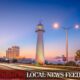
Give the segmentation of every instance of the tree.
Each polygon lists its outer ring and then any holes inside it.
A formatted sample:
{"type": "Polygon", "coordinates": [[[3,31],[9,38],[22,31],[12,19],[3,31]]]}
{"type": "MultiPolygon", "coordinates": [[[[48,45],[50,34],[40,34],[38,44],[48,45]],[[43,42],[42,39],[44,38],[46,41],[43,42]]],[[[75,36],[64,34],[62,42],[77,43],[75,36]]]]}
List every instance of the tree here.
{"type": "Polygon", "coordinates": [[[17,62],[17,59],[13,59],[12,62],[15,63],[17,62]]]}
{"type": "Polygon", "coordinates": [[[75,62],[74,61],[70,61],[65,64],[67,66],[77,66],[75,62]]]}
{"type": "Polygon", "coordinates": [[[76,61],[80,60],[80,50],[77,50],[76,53],[75,57],[75,61],[76,61]]]}

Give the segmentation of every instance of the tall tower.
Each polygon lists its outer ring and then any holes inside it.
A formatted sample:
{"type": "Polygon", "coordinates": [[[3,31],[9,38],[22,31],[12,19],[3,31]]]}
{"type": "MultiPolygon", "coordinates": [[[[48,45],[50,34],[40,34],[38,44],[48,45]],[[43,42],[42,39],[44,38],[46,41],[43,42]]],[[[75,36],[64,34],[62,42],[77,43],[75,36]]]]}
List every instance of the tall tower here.
{"type": "Polygon", "coordinates": [[[43,32],[45,32],[43,25],[40,23],[37,25],[36,33],[37,31],[37,41],[36,54],[36,64],[41,65],[43,65],[45,63],[44,56],[44,49],[43,36],[43,32]]]}

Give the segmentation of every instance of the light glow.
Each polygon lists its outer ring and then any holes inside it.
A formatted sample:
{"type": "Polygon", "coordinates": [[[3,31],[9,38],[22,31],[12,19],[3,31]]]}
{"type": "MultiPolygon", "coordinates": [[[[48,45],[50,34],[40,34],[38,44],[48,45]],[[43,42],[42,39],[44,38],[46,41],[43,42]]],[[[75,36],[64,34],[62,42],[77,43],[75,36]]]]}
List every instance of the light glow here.
{"type": "Polygon", "coordinates": [[[80,26],[79,25],[75,25],[75,28],[78,29],[80,28],[80,26]]]}
{"type": "Polygon", "coordinates": [[[53,28],[58,29],[59,27],[59,23],[54,23],[52,26],[53,28]]]}

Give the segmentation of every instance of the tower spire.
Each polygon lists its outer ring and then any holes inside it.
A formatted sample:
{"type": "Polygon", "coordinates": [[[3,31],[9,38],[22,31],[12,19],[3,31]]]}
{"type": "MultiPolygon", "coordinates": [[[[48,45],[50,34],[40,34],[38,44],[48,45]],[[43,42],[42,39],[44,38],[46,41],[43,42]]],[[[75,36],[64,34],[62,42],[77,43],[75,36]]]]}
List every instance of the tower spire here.
{"type": "Polygon", "coordinates": [[[44,65],[43,64],[45,63],[44,56],[44,49],[43,36],[44,28],[42,23],[40,21],[39,24],[38,23],[36,31],[37,33],[37,41],[36,54],[36,64],[44,65]]]}

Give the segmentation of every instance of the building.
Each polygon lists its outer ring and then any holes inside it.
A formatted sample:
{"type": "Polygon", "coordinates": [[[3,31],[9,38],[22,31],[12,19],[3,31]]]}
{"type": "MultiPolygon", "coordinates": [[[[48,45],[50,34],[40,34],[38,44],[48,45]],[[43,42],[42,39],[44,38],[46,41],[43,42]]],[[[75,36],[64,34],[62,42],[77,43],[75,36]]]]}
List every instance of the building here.
{"type": "Polygon", "coordinates": [[[30,64],[34,64],[35,62],[35,60],[30,58],[19,58],[18,61],[18,63],[30,64]]]}
{"type": "Polygon", "coordinates": [[[11,59],[17,59],[19,56],[20,52],[20,48],[17,46],[11,46],[13,47],[9,48],[8,49],[6,52],[6,58],[11,59]]]}
{"type": "Polygon", "coordinates": [[[36,33],[37,31],[37,41],[36,54],[36,64],[40,64],[41,65],[45,64],[44,55],[44,49],[43,36],[43,32],[45,32],[44,29],[43,25],[40,23],[37,25],[36,33]]]}

